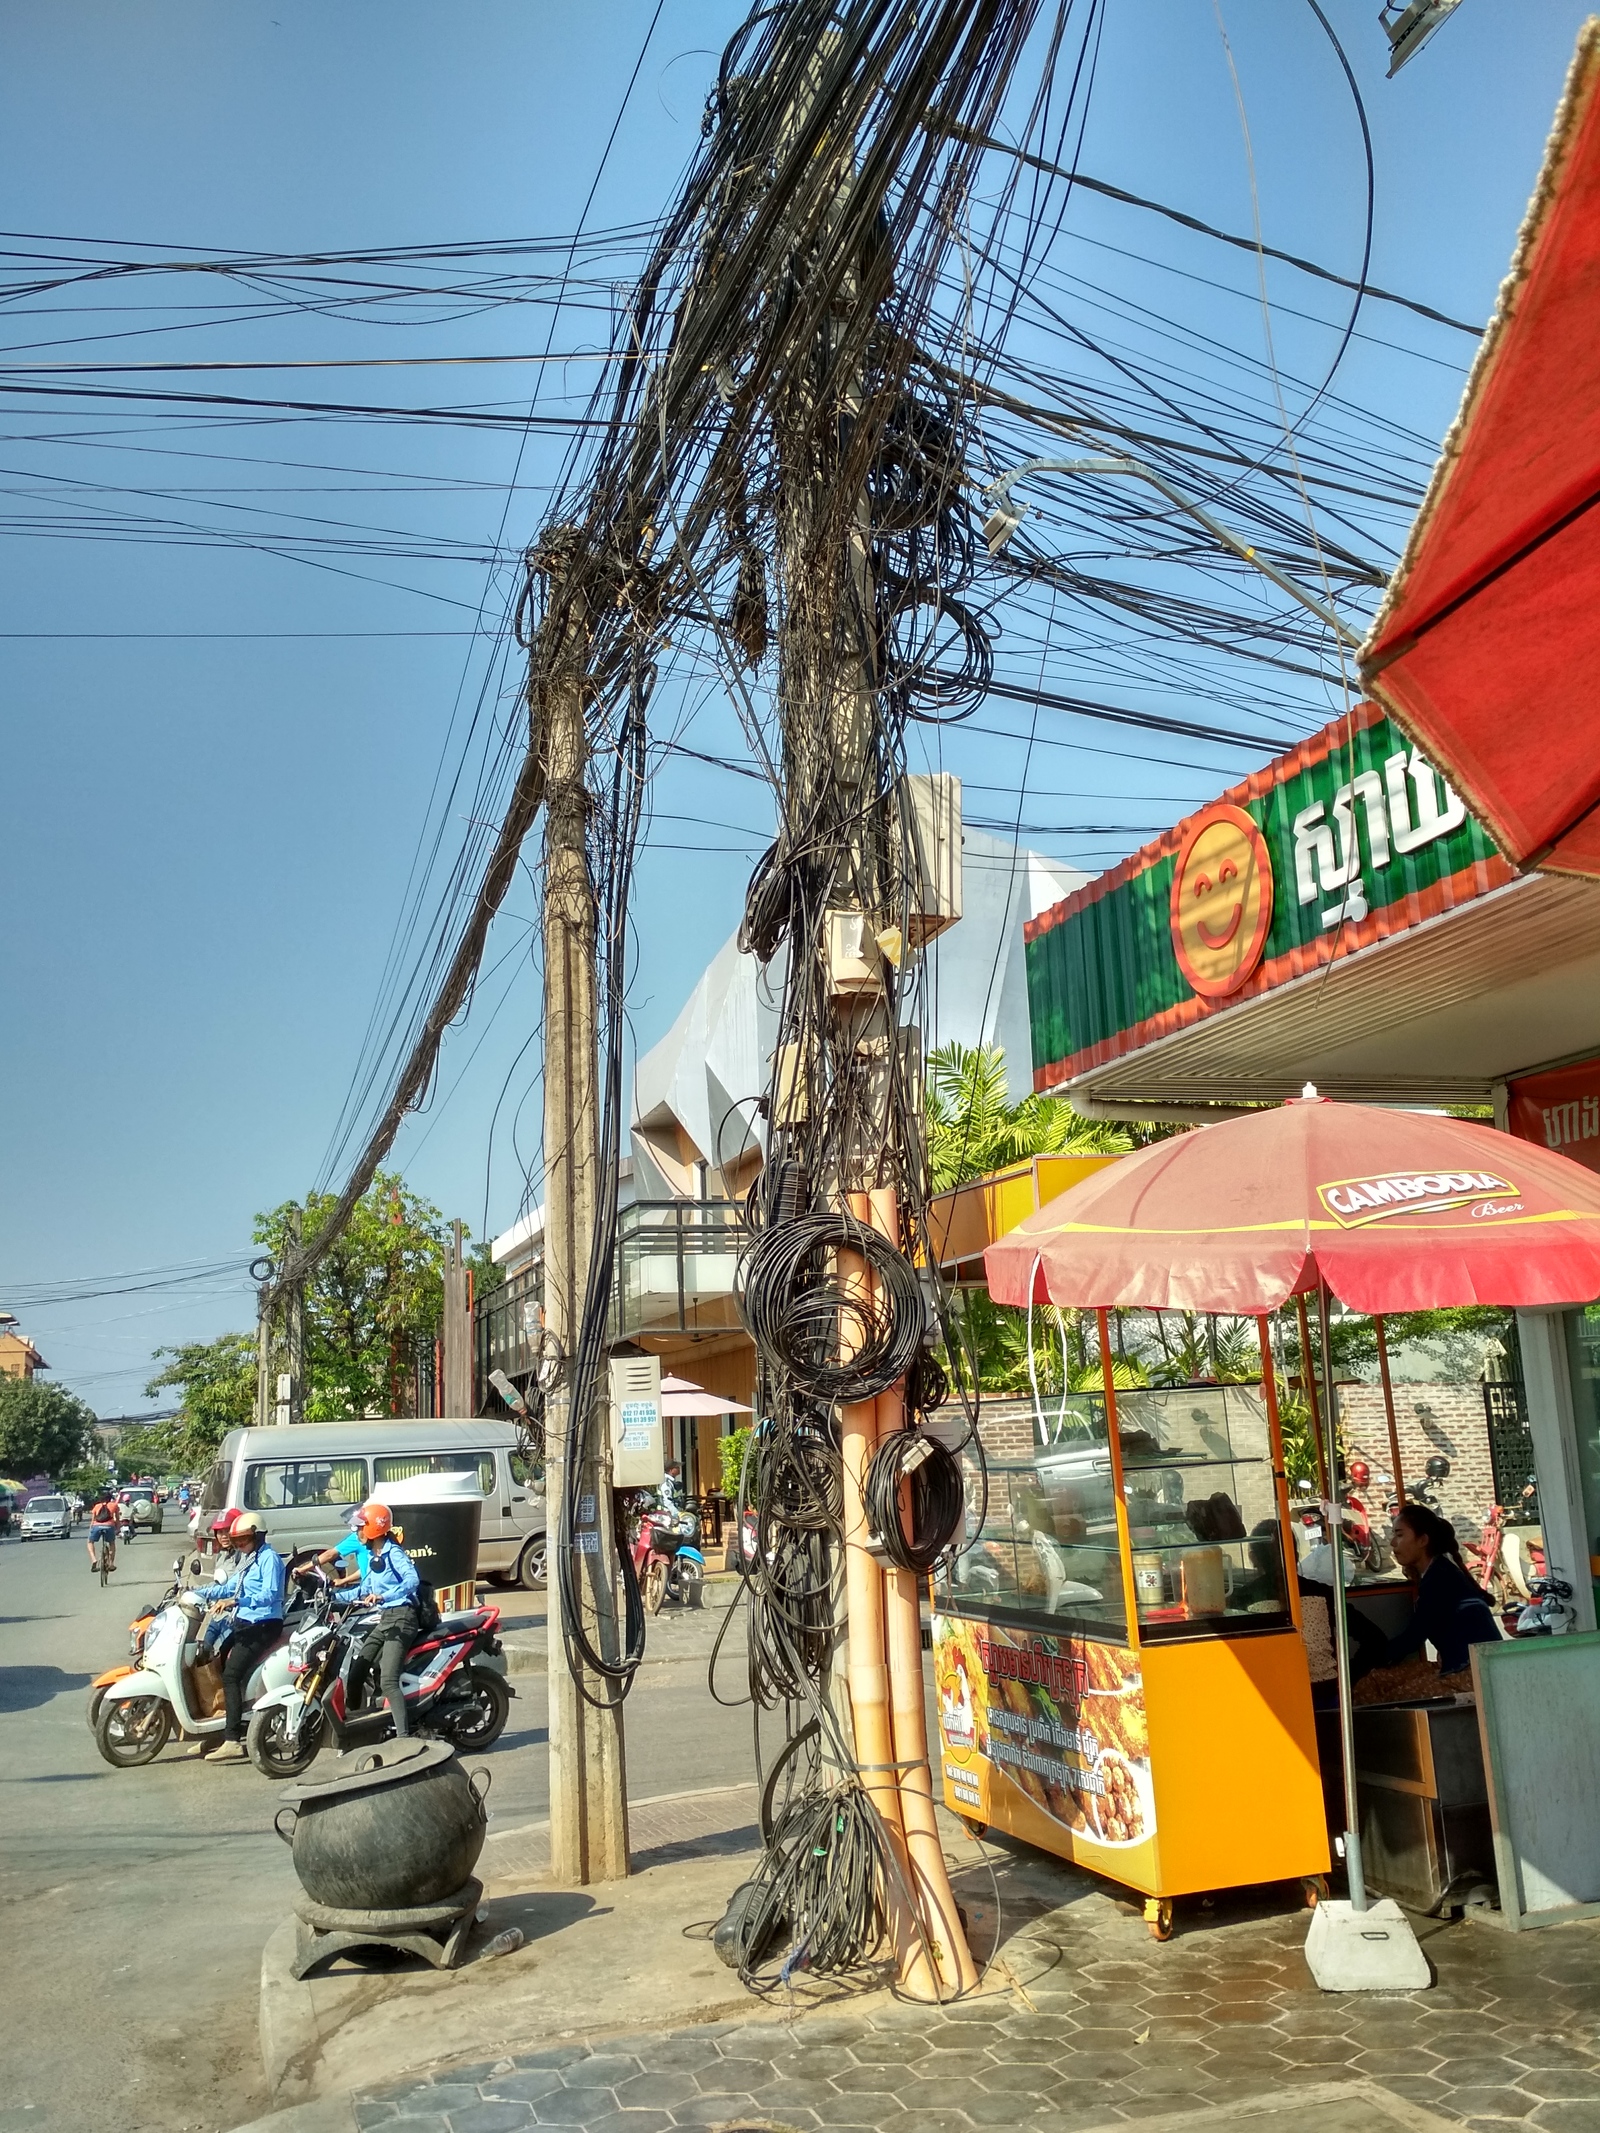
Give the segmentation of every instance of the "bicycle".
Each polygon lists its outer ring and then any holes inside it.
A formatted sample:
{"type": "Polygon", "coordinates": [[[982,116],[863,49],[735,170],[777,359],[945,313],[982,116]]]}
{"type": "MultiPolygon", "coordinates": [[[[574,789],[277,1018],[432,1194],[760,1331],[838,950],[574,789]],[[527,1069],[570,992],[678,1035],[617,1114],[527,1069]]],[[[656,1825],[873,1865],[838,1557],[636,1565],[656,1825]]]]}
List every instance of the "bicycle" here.
{"type": "Polygon", "coordinates": [[[92,1543],[101,1586],[107,1585],[110,1572],[115,1566],[115,1537],[97,1534],[92,1543]]]}

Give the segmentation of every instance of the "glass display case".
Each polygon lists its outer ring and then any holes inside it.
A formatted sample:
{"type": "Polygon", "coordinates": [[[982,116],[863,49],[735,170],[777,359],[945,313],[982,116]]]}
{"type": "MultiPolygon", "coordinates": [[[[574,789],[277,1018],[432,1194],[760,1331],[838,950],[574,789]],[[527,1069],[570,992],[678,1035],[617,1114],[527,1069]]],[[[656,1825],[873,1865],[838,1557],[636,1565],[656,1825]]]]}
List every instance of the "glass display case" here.
{"type": "Polygon", "coordinates": [[[1045,1617],[1066,1627],[1123,1640],[1127,1618],[1113,1476],[1104,1401],[1088,1395],[1052,1401],[1035,1433],[1046,1438],[1024,1456],[987,1458],[987,1504],[978,1463],[968,1460],[968,1531],[972,1544],[941,1577],[938,1601],[957,1610],[978,1608],[1045,1617]]]}
{"type": "Polygon", "coordinates": [[[1265,1404],[1256,1388],[1238,1384],[1130,1390],[1118,1394],[1119,1434],[1135,1609],[1141,1642],[1284,1628],[1290,1621],[1281,1518],[1265,1404]]]}

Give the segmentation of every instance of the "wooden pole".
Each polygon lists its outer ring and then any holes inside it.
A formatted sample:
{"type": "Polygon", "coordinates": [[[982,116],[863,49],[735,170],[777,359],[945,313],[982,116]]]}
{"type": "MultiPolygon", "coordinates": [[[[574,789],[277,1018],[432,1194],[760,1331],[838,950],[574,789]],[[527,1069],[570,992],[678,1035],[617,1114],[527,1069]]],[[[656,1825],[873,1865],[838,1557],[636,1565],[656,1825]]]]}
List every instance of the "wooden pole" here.
{"type": "Polygon", "coordinates": [[[1302,1294],[1296,1298],[1301,1356],[1301,1373],[1302,1387],[1309,1404],[1319,1483],[1319,1494],[1325,1502],[1333,1500],[1324,1444],[1322,1422],[1311,1356],[1308,1314],[1305,1299],[1302,1294]]]}
{"type": "Polygon", "coordinates": [[[1387,1346],[1385,1321],[1382,1315],[1374,1317],[1381,1382],[1391,1457],[1394,1494],[1398,1504],[1404,1504],[1406,1499],[1395,1407],[1387,1346]]]}
{"type": "Polygon", "coordinates": [[[1294,1544],[1276,1389],[1274,1359],[1272,1354],[1268,1318],[1262,1314],[1257,1319],[1263,1374],[1263,1394],[1268,1418],[1270,1453],[1280,1528],[1280,1544],[1286,1551],[1284,1567],[1291,1617],[1297,1632],[1303,1628],[1298,1578],[1298,1554],[1294,1544]]]}

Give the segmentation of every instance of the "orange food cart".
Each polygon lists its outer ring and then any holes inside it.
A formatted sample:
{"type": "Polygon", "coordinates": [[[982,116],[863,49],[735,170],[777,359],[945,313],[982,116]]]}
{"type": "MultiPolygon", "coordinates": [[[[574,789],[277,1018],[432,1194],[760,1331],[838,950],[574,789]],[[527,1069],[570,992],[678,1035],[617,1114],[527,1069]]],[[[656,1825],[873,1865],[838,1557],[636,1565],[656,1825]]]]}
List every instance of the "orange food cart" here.
{"type": "Polygon", "coordinates": [[[935,1582],[933,1635],[945,1804],[972,1824],[1002,1830],[1142,1892],[1151,1932],[1168,1937],[1174,1897],[1296,1877],[1319,1893],[1330,1857],[1271,1369],[1260,1386],[1208,1384],[1070,1395],[1043,1403],[1031,1456],[987,1462],[987,1499],[969,1507],[969,1546],[935,1582]]]}

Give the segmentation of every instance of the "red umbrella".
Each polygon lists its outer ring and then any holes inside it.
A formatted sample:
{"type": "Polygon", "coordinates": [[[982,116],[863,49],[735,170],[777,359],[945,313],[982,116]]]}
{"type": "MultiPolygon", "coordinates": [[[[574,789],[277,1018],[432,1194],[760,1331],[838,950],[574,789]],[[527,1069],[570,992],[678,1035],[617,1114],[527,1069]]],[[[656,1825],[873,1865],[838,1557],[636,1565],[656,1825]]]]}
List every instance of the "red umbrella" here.
{"type": "Polygon", "coordinates": [[[1600,1296],[1600,1177],[1567,1158],[1478,1124],[1445,1116],[1310,1099],[1205,1127],[1125,1157],[1055,1199],[984,1253],[990,1295],[998,1303],[1148,1308],[1259,1315],[1324,1282],[1348,1307],[1372,1315],[1476,1303],[1536,1307],[1578,1303],[1600,1296]]]}

